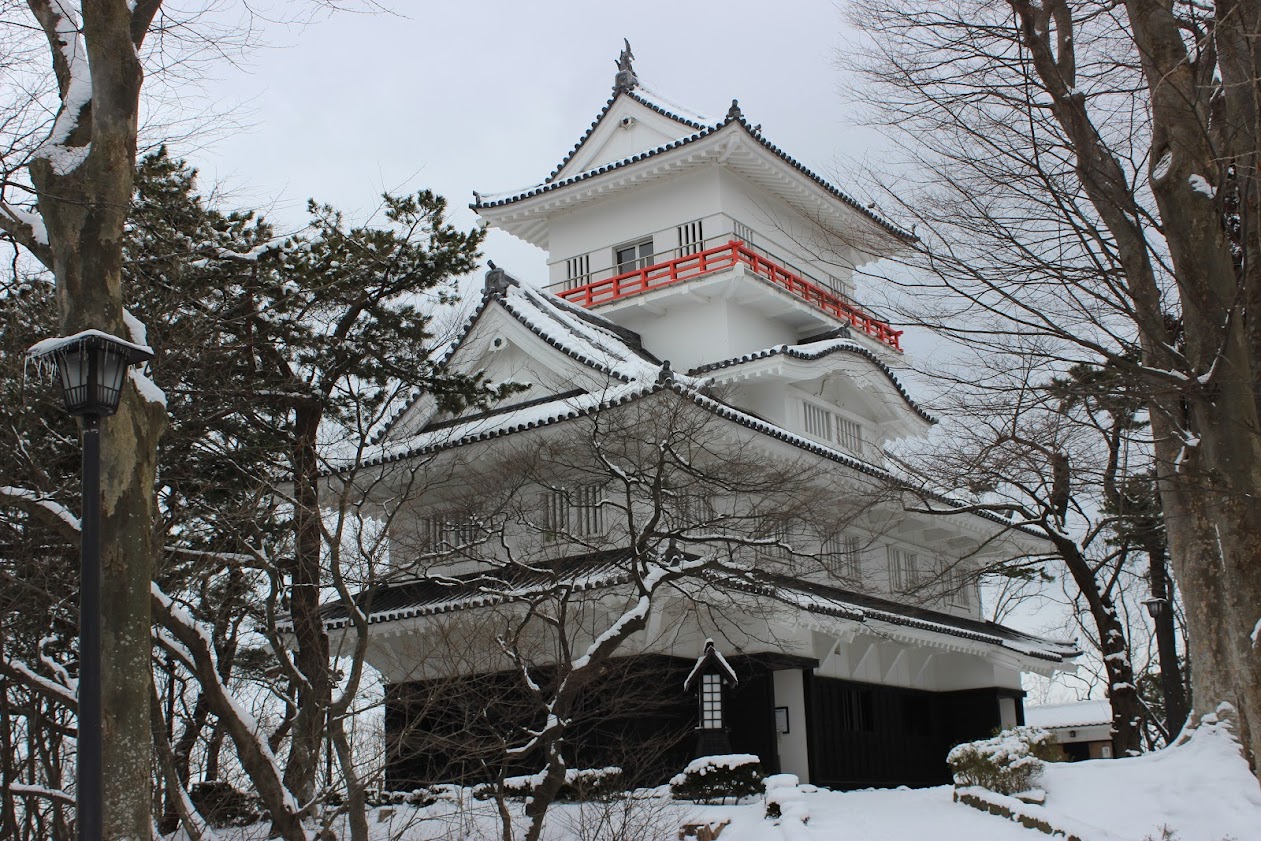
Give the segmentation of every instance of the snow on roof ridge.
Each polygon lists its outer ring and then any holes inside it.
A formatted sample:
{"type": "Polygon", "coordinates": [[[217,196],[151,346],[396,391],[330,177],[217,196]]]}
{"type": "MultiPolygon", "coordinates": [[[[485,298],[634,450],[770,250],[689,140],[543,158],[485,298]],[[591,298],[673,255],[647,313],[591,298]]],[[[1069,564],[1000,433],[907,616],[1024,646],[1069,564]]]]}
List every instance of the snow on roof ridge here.
{"type": "Polygon", "coordinates": [[[870,350],[852,339],[836,338],[803,345],[781,344],[728,359],[705,364],[691,369],[688,373],[693,376],[736,366],[782,354],[809,361],[813,361],[839,351],[853,352],[866,358],[878,366],[894,386],[898,393],[915,412],[930,423],[937,423],[937,419],[930,414],[913,399],[892,370],[870,350]]]}
{"type": "Polygon", "coordinates": [[[1025,717],[1028,724],[1045,728],[1066,727],[1080,727],[1109,724],[1113,718],[1110,702],[1106,699],[1087,699],[1080,701],[1031,706],[1025,706],[1025,717]]]}
{"type": "Polygon", "coordinates": [[[654,106],[663,111],[669,116],[694,124],[698,127],[713,125],[718,121],[707,115],[671,100],[649,85],[645,83],[642,77],[637,74],[637,91],[633,89],[629,94],[644,100],[647,105],[654,106]]]}

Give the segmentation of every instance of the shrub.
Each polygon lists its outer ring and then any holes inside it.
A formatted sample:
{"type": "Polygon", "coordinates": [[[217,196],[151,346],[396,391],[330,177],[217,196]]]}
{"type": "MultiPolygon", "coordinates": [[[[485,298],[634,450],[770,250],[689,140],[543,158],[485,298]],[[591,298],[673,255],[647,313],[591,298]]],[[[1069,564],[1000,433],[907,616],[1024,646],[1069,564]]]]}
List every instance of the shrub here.
{"type": "Polygon", "coordinates": [[[670,780],[671,795],[676,799],[709,804],[717,802],[725,802],[729,797],[737,801],[743,797],[761,793],[763,774],[758,756],[749,754],[732,754],[702,757],[692,761],[682,772],[670,780]]]}
{"type": "Polygon", "coordinates": [[[373,807],[405,805],[424,807],[434,804],[441,797],[441,793],[434,788],[421,788],[411,791],[396,791],[370,790],[366,792],[365,797],[368,806],[373,807]]]}
{"type": "Polygon", "coordinates": [[[961,744],[950,751],[947,761],[953,773],[955,785],[960,787],[979,786],[1001,794],[1010,795],[1029,790],[1040,776],[1045,762],[1062,758],[1062,750],[1048,731],[1039,728],[1024,726],[1005,731],[990,739],[961,744]]]}
{"type": "MultiPolygon", "coordinates": [[[[556,797],[558,802],[583,802],[605,798],[621,791],[623,787],[622,768],[611,766],[599,769],[570,769],[566,771],[566,777],[556,797]]],[[[497,786],[503,797],[523,799],[531,795],[535,787],[542,781],[543,774],[537,774],[506,778],[497,786]]],[[[473,794],[476,799],[485,800],[495,797],[496,789],[495,784],[483,784],[474,788],[473,794]]]]}
{"type": "Polygon", "coordinates": [[[189,791],[189,797],[198,812],[212,827],[242,827],[250,825],[260,820],[264,812],[260,799],[252,794],[238,790],[226,781],[212,780],[194,784],[189,791]]]}

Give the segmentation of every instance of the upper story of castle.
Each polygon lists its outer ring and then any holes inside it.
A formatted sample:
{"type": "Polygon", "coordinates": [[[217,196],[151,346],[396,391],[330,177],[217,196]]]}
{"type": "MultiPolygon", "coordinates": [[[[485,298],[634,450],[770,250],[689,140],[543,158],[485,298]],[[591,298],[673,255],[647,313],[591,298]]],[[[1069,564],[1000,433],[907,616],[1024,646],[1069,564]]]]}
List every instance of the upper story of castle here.
{"type": "Polygon", "coordinates": [[[648,351],[682,371],[715,364],[780,345],[796,345],[813,338],[850,338],[891,366],[901,365],[901,332],[859,302],[853,274],[862,265],[898,253],[912,241],[911,235],[882,219],[778,148],[745,118],[735,101],[723,119],[714,121],[672,105],[639,83],[628,44],[619,58],[612,97],[574,147],[539,186],[515,194],[495,196],[476,194],[473,209],[488,223],[548,252],[549,291],[637,333],[648,351]]]}

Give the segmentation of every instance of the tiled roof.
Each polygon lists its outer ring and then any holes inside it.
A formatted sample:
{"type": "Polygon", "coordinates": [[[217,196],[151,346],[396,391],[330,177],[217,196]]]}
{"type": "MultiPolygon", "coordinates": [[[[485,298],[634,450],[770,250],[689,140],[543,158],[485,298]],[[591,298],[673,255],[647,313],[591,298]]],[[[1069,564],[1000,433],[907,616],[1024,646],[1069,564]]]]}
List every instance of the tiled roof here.
{"type": "MultiPolygon", "coordinates": [[[[380,587],[359,594],[355,601],[367,612],[370,625],[525,600],[553,592],[560,586],[582,591],[626,583],[632,579],[626,565],[631,556],[628,550],[614,550],[564,558],[546,565],[506,565],[487,572],[457,576],[428,577],[380,587]]],[[[350,626],[349,612],[343,604],[332,604],[323,609],[326,626],[331,630],[350,626]]]]}
{"type": "MultiPolygon", "coordinates": [[[[612,379],[625,383],[633,381],[635,372],[628,372],[623,365],[609,362],[634,362],[639,374],[650,373],[649,379],[654,379],[661,362],[645,349],[639,336],[599,315],[555,296],[533,290],[501,270],[491,270],[500,272],[499,286],[493,290],[487,288],[474,311],[465,321],[456,337],[436,364],[439,369],[447,363],[464,343],[476,323],[492,302],[497,302],[515,319],[548,344],[568,356],[593,368],[612,379]],[[572,319],[578,319],[584,325],[575,325],[572,319]]],[[[397,423],[422,396],[415,391],[372,440],[374,444],[385,439],[397,423]]]]}
{"type": "MultiPolygon", "coordinates": [[[[528,600],[554,592],[560,587],[582,592],[625,584],[633,580],[628,565],[633,556],[627,548],[561,558],[542,566],[511,565],[476,574],[424,578],[382,587],[360,594],[358,600],[371,625],[528,600]]],[[[1001,625],[896,602],[875,596],[781,575],[773,576],[718,566],[706,572],[707,585],[757,595],[813,613],[865,623],[880,622],[990,644],[1045,661],[1062,662],[1081,653],[1073,643],[1035,637],[1001,625]]],[[[325,625],[332,630],[351,624],[346,607],[337,603],[324,608],[325,625]]]]}
{"type": "MultiPolygon", "coordinates": [[[[765,138],[759,127],[751,126],[740,111],[735,101],[724,120],[711,126],[699,127],[696,133],[618,161],[605,164],[558,181],[552,180],[560,172],[558,167],[543,184],[513,195],[491,200],[479,199],[469,206],[474,210],[504,206],[553,191],[660,155],[664,153],[690,144],[720,131],[733,124],[739,125],[750,137],[785,163],[815,183],[830,195],[867,217],[898,238],[909,242],[917,239],[914,235],[873,212],[765,138]]],[[[585,136],[560,166],[566,164],[586,140],[585,136]]],[[[616,95],[601,113],[601,118],[616,99],[616,95]]],[[[676,117],[682,122],[692,125],[689,121],[676,117]]]]}
{"type": "Polygon", "coordinates": [[[785,576],[762,576],[760,586],[774,592],[780,598],[811,612],[850,618],[856,612],[866,621],[880,621],[909,628],[944,633],[957,637],[996,645],[1041,659],[1059,662],[1081,654],[1080,649],[1072,642],[1046,639],[1030,635],[990,621],[983,621],[892,601],[885,598],[785,576]]]}
{"type": "Polygon", "coordinates": [[[929,423],[937,423],[936,419],[928,413],[914,401],[890,368],[874,353],[855,342],[830,340],[825,342],[817,342],[818,347],[811,349],[811,345],[780,345],[729,359],[706,364],[690,370],[690,374],[699,375],[779,355],[783,355],[806,361],[814,361],[839,352],[852,353],[868,359],[883,372],[909,407],[929,423]]]}

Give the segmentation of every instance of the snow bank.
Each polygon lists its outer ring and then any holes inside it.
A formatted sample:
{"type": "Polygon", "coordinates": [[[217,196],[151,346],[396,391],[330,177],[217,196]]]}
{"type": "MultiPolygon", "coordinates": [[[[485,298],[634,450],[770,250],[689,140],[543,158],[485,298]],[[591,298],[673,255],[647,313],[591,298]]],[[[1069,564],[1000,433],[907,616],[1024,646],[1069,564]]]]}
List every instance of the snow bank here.
{"type": "Polygon", "coordinates": [[[1186,741],[1161,751],[1132,758],[1046,764],[1040,785],[1047,791],[1045,811],[1054,824],[1057,818],[1071,818],[1076,824],[1097,828],[1113,836],[1140,841],[1149,835],[1160,839],[1163,826],[1172,830],[1180,841],[1219,841],[1228,837],[1240,840],[1261,838],[1261,788],[1249,770],[1232,732],[1230,717],[1207,716],[1186,741]]]}

